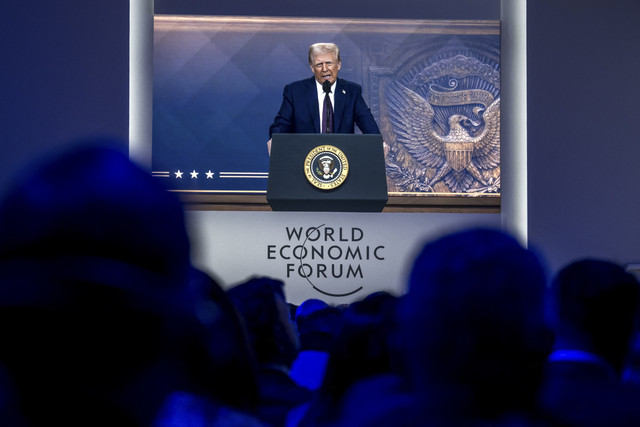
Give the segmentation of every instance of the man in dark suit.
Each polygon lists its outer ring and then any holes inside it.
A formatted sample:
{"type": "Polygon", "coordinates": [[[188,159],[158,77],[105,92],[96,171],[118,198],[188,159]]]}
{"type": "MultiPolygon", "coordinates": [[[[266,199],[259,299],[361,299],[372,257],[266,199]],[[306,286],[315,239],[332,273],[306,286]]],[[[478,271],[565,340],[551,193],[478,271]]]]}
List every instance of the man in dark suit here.
{"type": "MultiPolygon", "coordinates": [[[[284,88],[282,105],[269,130],[269,137],[276,133],[354,133],[355,125],[365,134],[379,134],[380,132],[375,120],[362,96],[362,89],[360,85],[337,77],[341,66],[340,52],[338,46],[332,43],[316,43],[309,47],[309,64],[314,76],[310,78],[291,83],[284,88]],[[328,92],[333,112],[333,120],[323,126],[323,106],[325,97],[328,92]]],[[[267,144],[270,152],[271,138],[267,144]]]]}

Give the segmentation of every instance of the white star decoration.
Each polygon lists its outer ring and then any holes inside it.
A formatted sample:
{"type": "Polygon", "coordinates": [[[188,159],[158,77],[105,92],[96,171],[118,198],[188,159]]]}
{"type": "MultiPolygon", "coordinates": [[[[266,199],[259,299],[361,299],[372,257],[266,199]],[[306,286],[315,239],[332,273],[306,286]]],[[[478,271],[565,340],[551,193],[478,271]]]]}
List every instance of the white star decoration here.
{"type": "MultiPolygon", "coordinates": [[[[199,172],[194,169],[190,172],[187,172],[193,180],[194,179],[198,179],[199,172]]],[[[182,179],[185,172],[184,172],[179,169],[175,172],[172,172],[175,174],[175,178],[178,179],[182,179]]],[[[206,179],[214,179],[215,173],[216,172],[212,172],[210,169],[206,172],[204,172],[206,175],[206,179]]]]}

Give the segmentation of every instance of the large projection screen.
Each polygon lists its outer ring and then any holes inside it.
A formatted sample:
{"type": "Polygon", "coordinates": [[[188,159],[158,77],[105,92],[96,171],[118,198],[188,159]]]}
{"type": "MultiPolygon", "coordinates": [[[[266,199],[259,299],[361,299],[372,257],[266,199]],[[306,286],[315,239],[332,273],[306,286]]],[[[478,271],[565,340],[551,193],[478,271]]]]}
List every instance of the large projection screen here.
{"type": "Polygon", "coordinates": [[[362,84],[364,96],[390,148],[386,163],[390,196],[434,198],[457,197],[464,203],[500,206],[500,25],[498,21],[450,21],[394,20],[156,15],[154,30],[153,173],[171,189],[184,193],[211,194],[265,194],[268,174],[267,131],[280,104],[284,84],[312,76],[307,63],[307,46],[318,41],[330,41],[340,45],[342,60],[341,77],[362,84]]]}

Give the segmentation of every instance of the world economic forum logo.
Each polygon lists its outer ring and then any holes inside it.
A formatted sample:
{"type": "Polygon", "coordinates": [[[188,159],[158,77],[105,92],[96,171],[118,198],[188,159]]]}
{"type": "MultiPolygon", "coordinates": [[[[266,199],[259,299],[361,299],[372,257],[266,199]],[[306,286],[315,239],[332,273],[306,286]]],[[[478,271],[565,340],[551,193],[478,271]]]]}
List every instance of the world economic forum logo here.
{"type": "Polygon", "coordinates": [[[347,157],[341,150],[334,146],[328,145],[323,145],[315,148],[310,151],[305,160],[304,165],[305,175],[310,183],[319,189],[328,190],[336,188],[343,184],[348,174],[349,169],[349,165],[347,157]]]}

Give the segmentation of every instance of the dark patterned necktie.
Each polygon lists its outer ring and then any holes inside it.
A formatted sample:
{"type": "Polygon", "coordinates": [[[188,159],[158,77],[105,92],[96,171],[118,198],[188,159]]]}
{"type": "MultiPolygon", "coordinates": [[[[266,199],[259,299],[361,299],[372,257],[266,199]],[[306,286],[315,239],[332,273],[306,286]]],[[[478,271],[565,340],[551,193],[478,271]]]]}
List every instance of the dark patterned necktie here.
{"type": "Polygon", "coordinates": [[[325,92],[325,96],[323,105],[322,128],[321,133],[333,133],[333,109],[329,95],[331,91],[331,85],[327,80],[323,84],[323,89],[325,92]]]}

